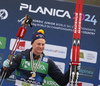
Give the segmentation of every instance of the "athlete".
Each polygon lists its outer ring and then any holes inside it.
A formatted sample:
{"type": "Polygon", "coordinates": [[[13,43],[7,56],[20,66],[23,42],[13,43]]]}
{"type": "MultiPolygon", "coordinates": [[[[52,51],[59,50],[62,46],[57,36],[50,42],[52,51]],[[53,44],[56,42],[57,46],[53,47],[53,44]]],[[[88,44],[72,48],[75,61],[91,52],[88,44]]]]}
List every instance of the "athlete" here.
{"type": "Polygon", "coordinates": [[[63,74],[56,64],[53,61],[53,60],[46,56],[45,55],[43,52],[43,51],[45,47],[46,39],[44,33],[44,32],[42,29],[38,31],[34,33],[33,33],[31,42],[32,48],[30,49],[26,49],[26,50],[21,52],[14,57],[11,63],[11,65],[9,65],[9,61],[10,62],[8,59],[3,62],[3,67],[1,69],[1,75],[2,73],[4,69],[3,69],[4,67],[9,68],[7,72],[7,74],[5,78],[8,78],[15,70],[16,68],[16,80],[15,85],[18,86],[42,86],[43,82],[43,80],[46,76],[47,74],[55,81],[59,84],[59,85],[64,86],[69,82],[69,72],[70,72],[68,68],[68,72],[67,70],[65,74],[63,74]]]}

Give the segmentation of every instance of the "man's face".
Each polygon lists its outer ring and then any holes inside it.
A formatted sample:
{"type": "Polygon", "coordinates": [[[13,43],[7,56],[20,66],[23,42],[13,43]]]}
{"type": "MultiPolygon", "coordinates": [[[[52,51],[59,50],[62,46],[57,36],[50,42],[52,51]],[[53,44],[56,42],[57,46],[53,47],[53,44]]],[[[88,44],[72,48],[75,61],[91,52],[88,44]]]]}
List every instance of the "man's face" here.
{"type": "Polygon", "coordinates": [[[37,55],[40,55],[43,51],[45,47],[45,41],[46,43],[45,39],[41,38],[37,39],[33,42],[32,47],[33,47],[32,52],[37,55]]]}

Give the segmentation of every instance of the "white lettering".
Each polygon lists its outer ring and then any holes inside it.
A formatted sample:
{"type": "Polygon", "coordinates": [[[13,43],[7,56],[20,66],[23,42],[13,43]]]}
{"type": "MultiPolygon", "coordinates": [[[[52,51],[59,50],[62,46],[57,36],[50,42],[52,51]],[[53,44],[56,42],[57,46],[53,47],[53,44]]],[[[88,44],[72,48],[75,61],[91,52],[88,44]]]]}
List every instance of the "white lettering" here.
{"type": "Polygon", "coordinates": [[[20,51],[21,50],[25,50],[25,47],[19,46],[20,51]]]}
{"type": "Polygon", "coordinates": [[[44,15],[48,14],[47,13],[51,16],[63,17],[61,18],[66,17],[70,19],[71,19],[71,17],[69,11],[63,11],[65,10],[51,8],[49,9],[46,7],[42,8],[41,6],[37,7],[38,8],[33,10],[32,7],[32,5],[28,5],[28,4],[21,3],[20,9],[22,12],[23,9],[27,9],[29,12],[34,13],[38,13],[38,12],[44,15]]]}
{"type": "Polygon", "coordinates": [[[21,11],[24,7],[24,9],[28,9],[28,5],[23,3],[21,3],[20,9],[21,11]]]}
{"type": "Polygon", "coordinates": [[[2,45],[1,41],[0,40],[0,45],[2,45]]]}
{"type": "Polygon", "coordinates": [[[22,31],[20,35],[22,38],[24,31],[24,29],[22,29],[22,31]]]}

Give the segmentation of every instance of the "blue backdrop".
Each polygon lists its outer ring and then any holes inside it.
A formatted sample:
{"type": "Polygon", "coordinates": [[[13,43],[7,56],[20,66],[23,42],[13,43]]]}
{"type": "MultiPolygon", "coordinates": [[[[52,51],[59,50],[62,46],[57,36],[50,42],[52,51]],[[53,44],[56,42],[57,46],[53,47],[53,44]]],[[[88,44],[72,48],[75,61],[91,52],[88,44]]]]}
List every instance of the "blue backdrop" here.
{"type": "MultiPolygon", "coordinates": [[[[33,20],[32,22],[33,26],[32,28],[28,26],[27,27],[27,31],[23,40],[28,41],[32,40],[31,39],[32,33],[40,29],[43,29],[45,33],[46,37],[46,44],[48,44],[58,46],[66,47],[67,49],[66,57],[64,58],[62,57],[58,58],[55,56],[50,56],[50,58],[57,62],[65,63],[64,72],[68,70],[69,64],[71,61],[70,57],[71,57],[72,40],[73,34],[74,17],[75,7],[76,4],[75,3],[65,2],[50,0],[49,1],[45,0],[11,0],[7,1],[5,0],[1,0],[0,3],[0,66],[2,66],[2,62],[6,59],[7,59],[11,51],[10,48],[11,40],[12,38],[16,39],[16,35],[18,31],[18,30],[22,23],[24,19],[24,16],[27,14],[31,16],[33,20]]],[[[84,86],[99,86],[100,84],[100,72],[99,74],[100,68],[99,66],[100,62],[100,45],[99,47],[100,42],[99,38],[100,34],[100,29],[99,31],[100,25],[100,7],[97,7],[85,5],[83,7],[83,18],[82,23],[81,40],[81,44],[80,48],[81,50],[81,54],[80,58],[81,64],[80,76],[79,81],[83,82],[84,86]]],[[[15,71],[9,78],[4,81],[3,86],[7,85],[8,86],[14,86],[15,78],[15,71]]],[[[16,51],[16,54],[20,52],[18,51],[16,51]]]]}

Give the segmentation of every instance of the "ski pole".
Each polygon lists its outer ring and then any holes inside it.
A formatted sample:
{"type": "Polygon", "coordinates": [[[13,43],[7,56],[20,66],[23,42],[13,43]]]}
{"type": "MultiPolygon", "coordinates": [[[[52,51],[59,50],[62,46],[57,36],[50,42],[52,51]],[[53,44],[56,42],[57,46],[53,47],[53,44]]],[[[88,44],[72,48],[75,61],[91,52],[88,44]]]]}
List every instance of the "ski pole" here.
{"type": "MultiPolygon", "coordinates": [[[[8,58],[9,61],[10,59],[9,65],[11,65],[11,63],[12,59],[15,54],[17,48],[20,42],[21,38],[23,38],[26,32],[26,27],[29,23],[31,28],[32,26],[31,21],[32,23],[32,18],[28,15],[26,13],[25,19],[22,25],[19,29],[18,33],[17,34],[17,38],[15,42],[11,52],[8,58]]],[[[7,71],[9,68],[4,67],[4,70],[1,76],[1,79],[0,82],[1,80],[0,85],[1,86],[7,73],[7,71]]]]}

